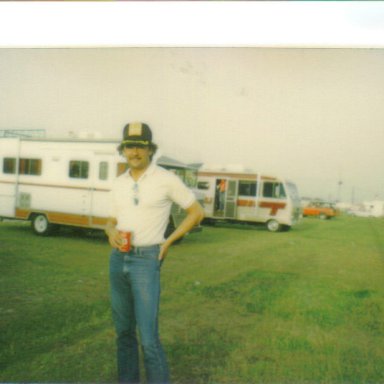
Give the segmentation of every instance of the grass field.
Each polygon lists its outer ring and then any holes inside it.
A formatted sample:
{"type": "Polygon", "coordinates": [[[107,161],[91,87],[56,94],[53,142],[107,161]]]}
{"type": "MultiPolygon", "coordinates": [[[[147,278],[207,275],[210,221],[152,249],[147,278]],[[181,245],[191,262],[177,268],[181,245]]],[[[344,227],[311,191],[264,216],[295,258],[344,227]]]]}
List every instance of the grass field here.
{"type": "MultiPolygon", "coordinates": [[[[162,269],[161,337],[168,355],[173,383],[384,383],[384,219],[339,217],[330,221],[306,218],[290,232],[272,233],[257,228],[234,226],[205,227],[202,233],[190,235],[179,245],[173,247],[162,269]]],[[[0,308],[1,322],[1,382],[78,382],[109,383],[115,381],[115,343],[108,298],[108,269],[109,247],[102,234],[81,235],[67,229],[52,237],[40,238],[33,234],[28,224],[17,222],[4,222],[0,224],[1,296],[0,308]]]]}

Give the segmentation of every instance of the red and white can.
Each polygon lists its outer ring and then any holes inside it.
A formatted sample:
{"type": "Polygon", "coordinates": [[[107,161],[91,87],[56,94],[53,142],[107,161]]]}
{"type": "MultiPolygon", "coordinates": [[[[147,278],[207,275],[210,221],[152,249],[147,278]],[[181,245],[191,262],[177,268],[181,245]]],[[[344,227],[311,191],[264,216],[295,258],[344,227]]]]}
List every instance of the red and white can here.
{"type": "Polygon", "coordinates": [[[119,249],[122,252],[129,252],[131,248],[131,232],[126,232],[120,231],[120,235],[122,240],[122,244],[119,249]]]}

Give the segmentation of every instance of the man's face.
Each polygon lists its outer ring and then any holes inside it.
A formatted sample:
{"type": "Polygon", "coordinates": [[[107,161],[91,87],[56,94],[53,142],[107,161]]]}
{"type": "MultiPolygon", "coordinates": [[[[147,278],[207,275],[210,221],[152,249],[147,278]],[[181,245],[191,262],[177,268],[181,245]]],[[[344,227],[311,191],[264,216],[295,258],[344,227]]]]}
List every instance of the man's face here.
{"type": "Polygon", "coordinates": [[[124,148],[123,153],[128,163],[130,169],[137,170],[144,170],[149,166],[150,162],[150,156],[152,155],[152,151],[149,147],[145,146],[137,145],[129,145],[124,148]]]}

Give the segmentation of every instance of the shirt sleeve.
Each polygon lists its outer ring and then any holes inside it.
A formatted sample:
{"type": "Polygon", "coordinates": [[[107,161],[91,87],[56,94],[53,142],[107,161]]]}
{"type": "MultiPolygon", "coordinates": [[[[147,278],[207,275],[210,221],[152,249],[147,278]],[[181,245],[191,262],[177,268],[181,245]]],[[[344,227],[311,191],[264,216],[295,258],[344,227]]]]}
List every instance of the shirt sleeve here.
{"type": "Polygon", "coordinates": [[[179,177],[171,173],[170,174],[169,193],[169,197],[174,203],[178,204],[181,208],[186,209],[190,207],[196,200],[194,193],[185,185],[179,177]]]}

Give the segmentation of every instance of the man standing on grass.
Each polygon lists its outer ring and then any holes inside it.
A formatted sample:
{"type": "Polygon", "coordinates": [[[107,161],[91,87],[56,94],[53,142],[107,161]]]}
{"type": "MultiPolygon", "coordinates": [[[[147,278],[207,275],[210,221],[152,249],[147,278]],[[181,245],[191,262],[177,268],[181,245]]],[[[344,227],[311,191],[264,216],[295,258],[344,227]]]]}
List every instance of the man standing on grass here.
{"type": "Polygon", "coordinates": [[[160,289],[160,268],[171,244],[184,235],[203,219],[203,210],[193,194],[176,175],[152,163],[152,159],[158,147],[152,141],[152,133],[148,125],[143,123],[130,123],[125,126],[123,132],[123,140],[118,148],[119,152],[126,158],[129,168],[127,172],[117,178],[111,191],[111,212],[107,223],[106,230],[110,245],[114,248],[110,257],[110,277],[112,312],[117,335],[117,362],[119,383],[139,383],[139,357],[136,327],[144,357],[144,363],[148,383],[169,383],[169,373],[165,354],[161,345],[158,332],[158,320],[160,289]],[[164,235],[169,219],[171,207],[173,201],[187,211],[186,218],[165,241],[164,235]]]}

